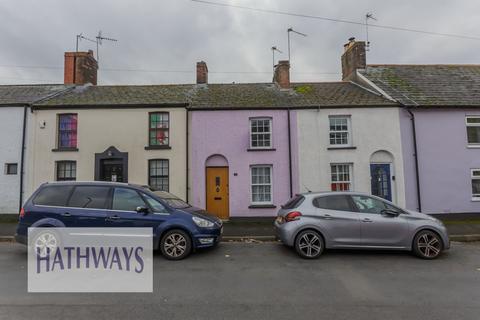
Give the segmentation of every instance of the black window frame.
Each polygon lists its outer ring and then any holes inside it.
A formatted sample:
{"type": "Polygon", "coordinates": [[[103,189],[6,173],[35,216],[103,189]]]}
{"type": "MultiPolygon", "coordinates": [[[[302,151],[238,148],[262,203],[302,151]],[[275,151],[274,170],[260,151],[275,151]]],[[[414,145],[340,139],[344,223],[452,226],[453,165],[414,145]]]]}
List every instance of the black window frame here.
{"type": "MultiPolygon", "coordinates": [[[[55,162],[55,181],[76,181],[77,179],[77,161],[73,160],[60,160],[55,162]],[[75,177],[73,178],[59,178],[60,166],[60,165],[64,165],[66,164],[70,164],[70,165],[74,164],[75,168],[75,177]]],[[[65,172],[67,172],[67,170],[62,170],[65,172]]],[[[70,171],[72,171],[71,169],[71,165],[70,167],[70,171]]]]}
{"type": "Polygon", "coordinates": [[[18,163],[5,163],[5,175],[18,175],[18,163]],[[11,168],[14,168],[13,172],[12,170],[11,172],[11,168]]]}
{"type": "MultiPolygon", "coordinates": [[[[162,191],[169,192],[170,188],[170,163],[169,159],[159,158],[155,158],[157,159],[149,159],[148,162],[148,183],[149,187],[156,191],[162,191]],[[151,164],[151,163],[155,161],[166,161],[167,165],[167,175],[152,175],[151,164]],[[166,190],[153,188],[152,182],[152,178],[165,178],[166,176],[167,182],[167,186],[166,190]]],[[[158,171],[158,167],[156,167],[157,172],[158,171]]]]}

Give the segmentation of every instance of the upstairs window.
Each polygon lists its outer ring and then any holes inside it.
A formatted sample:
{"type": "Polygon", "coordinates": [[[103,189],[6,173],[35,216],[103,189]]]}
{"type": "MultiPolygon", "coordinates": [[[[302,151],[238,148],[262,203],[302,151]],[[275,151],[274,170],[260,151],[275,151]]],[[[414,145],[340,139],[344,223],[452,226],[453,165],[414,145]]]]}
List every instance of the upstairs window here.
{"type": "Polygon", "coordinates": [[[76,179],[76,161],[57,161],[56,164],[56,181],[75,181],[76,179]]]}
{"type": "Polygon", "coordinates": [[[331,191],[348,191],[352,190],[352,164],[331,164],[331,191]]]}
{"type": "Polygon", "coordinates": [[[64,149],[77,148],[77,114],[59,114],[58,117],[58,149],[64,149]]]}
{"type": "Polygon", "coordinates": [[[351,120],[350,116],[329,116],[329,137],[330,145],[334,147],[351,146],[351,120]]]}
{"type": "Polygon", "coordinates": [[[471,172],[472,195],[472,200],[480,201],[480,169],[472,169],[471,172]]]}
{"type": "Polygon", "coordinates": [[[471,146],[479,146],[480,148],[480,116],[467,116],[466,118],[467,136],[468,144],[471,146]]]}
{"type": "Polygon", "coordinates": [[[5,174],[8,175],[17,175],[18,171],[18,164],[16,163],[6,163],[5,166],[5,174]]]}
{"type": "Polygon", "coordinates": [[[251,118],[250,121],[250,147],[253,149],[268,149],[272,148],[272,118],[251,118]]]}
{"type": "Polygon", "coordinates": [[[169,146],[169,112],[156,112],[149,114],[149,146],[169,146]]]}

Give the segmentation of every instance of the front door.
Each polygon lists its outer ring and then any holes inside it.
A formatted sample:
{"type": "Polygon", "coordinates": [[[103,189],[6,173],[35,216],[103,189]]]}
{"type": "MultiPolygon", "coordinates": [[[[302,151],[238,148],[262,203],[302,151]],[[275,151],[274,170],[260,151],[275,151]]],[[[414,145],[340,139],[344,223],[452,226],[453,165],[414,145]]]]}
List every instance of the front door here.
{"type": "Polygon", "coordinates": [[[121,182],[127,182],[125,181],[124,181],[123,170],[123,161],[120,159],[107,159],[101,161],[101,181],[121,182]]]}
{"type": "Polygon", "coordinates": [[[206,210],[210,213],[215,215],[221,219],[229,219],[229,195],[228,188],[229,184],[228,179],[228,167],[206,167],[206,210]]]}
{"type": "Polygon", "coordinates": [[[371,176],[371,190],[372,194],[385,199],[392,202],[391,174],[390,169],[390,164],[370,164],[371,176]]]}

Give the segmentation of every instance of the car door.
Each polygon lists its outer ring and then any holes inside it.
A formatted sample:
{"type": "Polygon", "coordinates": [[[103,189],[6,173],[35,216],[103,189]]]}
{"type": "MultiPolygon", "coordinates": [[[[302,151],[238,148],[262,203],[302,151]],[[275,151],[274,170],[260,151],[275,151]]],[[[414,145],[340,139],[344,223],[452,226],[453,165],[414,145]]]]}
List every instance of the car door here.
{"type": "Polygon", "coordinates": [[[155,230],[158,225],[165,221],[166,218],[169,214],[161,203],[157,200],[143,193],[141,193],[134,189],[120,187],[116,187],[113,191],[111,202],[111,208],[108,212],[107,223],[108,227],[150,227],[155,230]],[[142,208],[147,210],[136,211],[138,208],[142,208]]]}
{"type": "Polygon", "coordinates": [[[352,247],[361,245],[361,235],[360,224],[358,214],[354,209],[350,198],[346,195],[323,195],[313,199],[313,204],[316,209],[316,214],[320,220],[321,227],[328,236],[332,247],[352,247]]]}
{"type": "Polygon", "coordinates": [[[106,225],[107,211],[106,210],[107,202],[111,188],[107,186],[87,185],[80,185],[75,187],[72,194],[69,199],[67,206],[65,209],[64,216],[67,216],[74,221],[74,227],[105,227],[106,225]]]}
{"type": "Polygon", "coordinates": [[[383,201],[378,198],[362,195],[352,195],[351,197],[360,217],[361,224],[362,246],[371,247],[405,248],[409,240],[409,225],[404,213],[398,215],[386,214],[384,210],[394,210],[398,212],[400,210],[383,201]]]}

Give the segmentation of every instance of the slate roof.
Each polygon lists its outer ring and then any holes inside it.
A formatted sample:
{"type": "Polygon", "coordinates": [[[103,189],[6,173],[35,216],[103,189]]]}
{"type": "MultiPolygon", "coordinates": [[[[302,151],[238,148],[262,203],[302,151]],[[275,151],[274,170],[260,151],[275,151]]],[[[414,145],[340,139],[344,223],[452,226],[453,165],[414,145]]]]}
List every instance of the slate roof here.
{"type": "Polygon", "coordinates": [[[366,72],[362,71],[360,72],[394,99],[407,106],[422,106],[426,107],[430,106],[445,107],[475,107],[480,106],[480,65],[369,65],[366,72]]]}
{"type": "Polygon", "coordinates": [[[12,105],[29,104],[34,102],[38,100],[60,92],[68,87],[64,85],[0,85],[0,104],[5,106],[12,105]]]}
{"type": "Polygon", "coordinates": [[[397,106],[397,104],[390,101],[371,91],[349,82],[323,82],[318,83],[293,83],[291,90],[282,90],[272,83],[232,84],[218,84],[198,85],[194,84],[176,85],[124,86],[79,86],[69,92],[34,105],[39,108],[46,107],[80,107],[87,106],[91,107],[143,105],[178,105],[187,104],[190,109],[229,109],[274,108],[331,107],[376,106],[397,106]]]}

